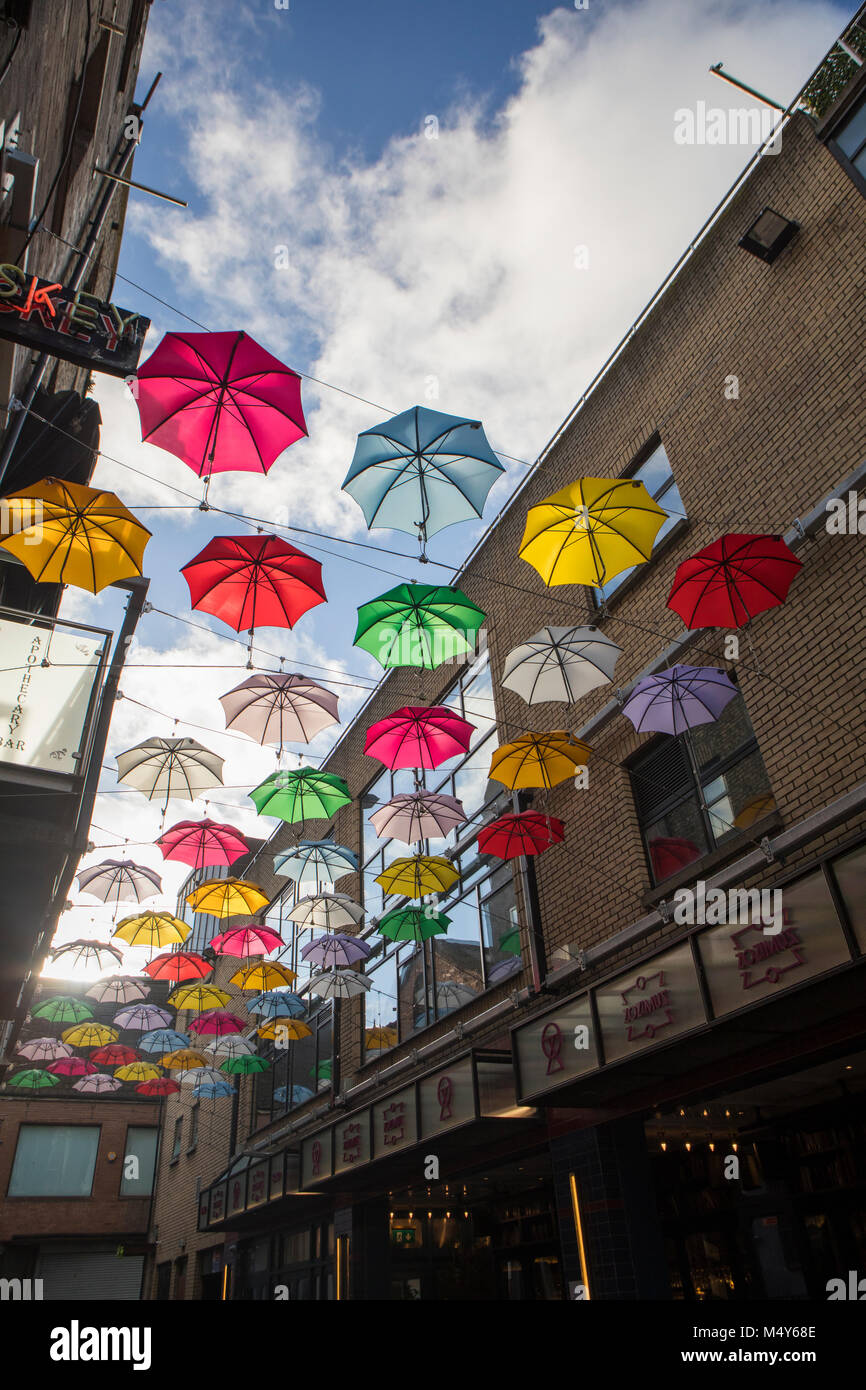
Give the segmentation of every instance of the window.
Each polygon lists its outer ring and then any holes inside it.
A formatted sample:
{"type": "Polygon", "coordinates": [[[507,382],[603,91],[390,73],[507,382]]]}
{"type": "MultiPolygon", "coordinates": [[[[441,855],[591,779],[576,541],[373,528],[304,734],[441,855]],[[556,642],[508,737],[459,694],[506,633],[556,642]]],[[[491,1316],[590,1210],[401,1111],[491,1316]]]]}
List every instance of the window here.
{"type": "Polygon", "coordinates": [[[181,1151],[183,1116],[178,1116],[175,1121],[173,1141],[170,1162],[174,1162],[178,1160],[181,1151]]]}
{"type": "Polygon", "coordinates": [[[24,1124],[20,1127],[12,1172],[7,1193],[8,1197],[90,1197],[100,1135],[100,1126],[24,1124]]]}
{"type": "MultiPolygon", "coordinates": [[[[644,462],[625,476],[642,481],[651,497],[669,514],[659,531],[654,544],[654,550],[678,522],[684,519],[685,513],[683,503],[674,479],[672,469],[663,444],[659,443],[644,462]]],[[[599,606],[610,597],[639,566],[634,566],[614,576],[601,587],[593,589],[594,599],[599,606]]]]}
{"type": "Polygon", "coordinates": [[[120,1189],[120,1196],[146,1196],[152,1193],[159,1128],[131,1126],[127,1129],[126,1143],[120,1189]]]}
{"type": "Polygon", "coordinates": [[[775,802],[743,699],[739,696],[728,704],[718,720],[675,737],[663,736],[630,762],[629,769],[634,797],[654,885],[660,883],[718,847],[775,809],[775,802]]]}
{"type": "Polygon", "coordinates": [[[196,1101],[192,1106],[190,1112],[190,1133],[188,1145],[188,1152],[192,1151],[197,1145],[199,1122],[199,1105],[196,1101]]]}
{"type": "MultiPolygon", "coordinates": [[[[261,1052],[272,1064],[269,1071],[254,1075],[256,1112],[266,1112],[271,1119],[284,1115],[310,1100],[321,1090],[327,1090],[331,1084],[333,1049],[333,1008],[331,1002],[308,996],[308,1011],[301,1020],[311,1029],[311,1036],[292,1041],[278,1048],[274,1042],[266,1042],[261,1052]]],[[[303,935],[309,940],[309,933],[303,935]]]]}
{"type": "Polygon", "coordinates": [[[155,1296],[157,1301],[165,1301],[170,1299],[171,1275],[172,1267],[170,1262],[165,1262],[158,1265],[156,1269],[156,1289],[155,1296]]]}
{"type": "Polygon", "coordinates": [[[834,131],[828,143],[832,152],[862,190],[866,194],[866,93],[864,93],[842,123],[834,131]]]}

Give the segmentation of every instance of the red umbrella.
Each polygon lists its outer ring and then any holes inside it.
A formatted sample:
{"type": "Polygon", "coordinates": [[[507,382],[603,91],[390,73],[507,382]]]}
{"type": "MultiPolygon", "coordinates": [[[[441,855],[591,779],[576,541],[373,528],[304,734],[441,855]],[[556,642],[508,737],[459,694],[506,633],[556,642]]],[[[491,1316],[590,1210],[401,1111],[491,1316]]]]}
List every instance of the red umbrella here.
{"type": "Polygon", "coordinates": [[[205,818],[198,821],[187,820],[177,823],[157,839],[156,843],[160,848],[164,858],[180,861],[197,869],[210,866],[228,866],[244,854],[249,852],[249,845],[241,833],[230,825],[217,823],[205,818]]]}
{"type": "Polygon", "coordinates": [[[553,845],[562,842],[564,835],[564,825],[561,820],[532,810],[502,816],[479,831],[478,844],[480,851],[507,860],[522,855],[531,856],[540,854],[553,845]]]}
{"type": "Polygon", "coordinates": [[[47,1070],[52,1073],[64,1076],[81,1076],[95,1073],[98,1069],[93,1063],[79,1057],[66,1057],[49,1064],[47,1070]]]}
{"type": "Polygon", "coordinates": [[[791,583],[803,565],[781,537],[771,535],[728,533],[679,565],[666,606],[680,615],[688,628],[713,627],[727,628],[744,626],[753,616],[784,603],[791,583]]]}
{"type": "Polygon", "coordinates": [[[265,955],[284,944],[283,938],[276,932],[262,925],[254,924],[243,927],[230,929],[214,937],[209,944],[215,953],[241,957],[256,955],[265,955]]]}
{"type": "Polygon", "coordinates": [[[202,979],[212,971],[212,966],[200,955],[194,952],[179,951],[161,953],[142,968],[155,980],[167,980],[175,984],[185,980],[202,979]]]}
{"type": "Polygon", "coordinates": [[[326,600],[320,563],[276,536],[252,534],[245,536],[220,536],[213,538],[203,550],[181,569],[190,590],[192,607],[211,614],[238,631],[247,630],[251,633],[258,627],[292,627],[307,610],[326,600]]]}
{"type": "Polygon", "coordinates": [[[135,1088],[137,1092],[149,1096],[165,1096],[177,1093],[181,1090],[179,1083],[168,1078],[161,1077],[137,1084],[135,1088]]]}
{"type": "Polygon", "coordinates": [[[90,1061],[101,1066],[115,1067],[128,1064],[139,1059],[141,1055],[139,1051],[131,1047],[117,1043],[112,1043],[99,1048],[90,1054],[90,1061]]]}
{"type": "Polygon", "coordinates": [[[435,768],[448,759],[467,750],[475,726],[446,706],[417,707],[402,707],[370,726],[366,734],[365,753],[378,759],[391,769],[406,768],[435,768]]]}
{"type": "Polygon", "coordinates": [[[688,839],[677,837],[657,837],[647,842],[655,879],[659,882],[700,858],[703,852],[698,846],[688,839]]]}
{"type": "Polygon", "coordinates": [[[241,331],[209,333],[167,333],[147,361],[138,369],[134,392],[141,420],[142,438],[176,455],[201,477],[228,471],[267,472],[279,454],[307,433],[300,395],[300,377],[241,331]]]}
{"type": "Polygon", "coordinates": [[[241,1033],[247,1025],[242,1018],[224,1009],[213,1009],[202,1012],[189,1023],[189,1031],[202,1035],[211,1035],[222,1036],[241,1033]]]}

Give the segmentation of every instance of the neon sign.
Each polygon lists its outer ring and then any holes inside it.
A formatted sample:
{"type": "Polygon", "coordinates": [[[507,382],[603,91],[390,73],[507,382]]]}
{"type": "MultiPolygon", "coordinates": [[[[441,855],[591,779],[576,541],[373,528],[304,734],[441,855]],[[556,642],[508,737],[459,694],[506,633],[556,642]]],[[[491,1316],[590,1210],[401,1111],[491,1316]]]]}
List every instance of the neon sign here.
{"type": "Polygon", "coordinates": [[[85,291],[65,288],[59,283],[42,279],[13,264],[0,264],[0,337],[91,369],[122,377],[130,375],[137,366],[150,320],[85,291]]]}

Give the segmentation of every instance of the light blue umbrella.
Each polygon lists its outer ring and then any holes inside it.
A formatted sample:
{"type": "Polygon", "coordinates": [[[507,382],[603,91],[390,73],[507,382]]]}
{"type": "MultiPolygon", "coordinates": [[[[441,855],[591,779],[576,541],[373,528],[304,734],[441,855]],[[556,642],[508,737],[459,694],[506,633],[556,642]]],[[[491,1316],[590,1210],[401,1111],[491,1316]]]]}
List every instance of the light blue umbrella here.
{"type": "Polygon", "coordinates": [[[199,1099],[211,1099],[220,1098],[234,1094],[235,1087],[225,1081],[218,1082],[206,1082],[192,1088],[193,1095],[199,1099]]]}
{"type": "Polygon", "coordinates": [[[275,1089],[273,1095],[274,1101],[278,1104],[299,1104],[312,1098],[315,1093],[308,1088],[300,1085],[293,1085],[291,1088],[284,1086],[275,1089]],[[289,1090],[291,1094],[289,1099],[289,1090]]]}
{"type": "Polygon", "coordinates": [[[324,882],[336,883],[340,878],[358,869],[358,858],[350,848],[327,841],[302,841],[297,845],[274,856],[274,868],[276,873],[290,877],[300,885],[324,882]]]}
{"type": "Polygon", "coordinates": [[[139,1046],[142,1051],[162,1054],[190,1046],[187,1034],[167,1028],[156,1028],[144,1034],[139,1041],[139,1046]]]}
{"type": "Polygon", "coordinates": [[[289,991],[272,990],[257,994],[246,1006],[248,1012],[261,1016],[268,1020],[283,1017],[297,1018],[303,1015],[306,1011],[306,1006],[299,996],[289,991]]]}
{"type": "Polygon", "coordinates": [[[416,406],[358,435],[353,461],[342,486],[362,508],[369,528],[391,528],[419,536],[423,551],[425,539],[455,522],[480,518],[491,486],[505,470],[488,443],[481,423],[416,406]]]}

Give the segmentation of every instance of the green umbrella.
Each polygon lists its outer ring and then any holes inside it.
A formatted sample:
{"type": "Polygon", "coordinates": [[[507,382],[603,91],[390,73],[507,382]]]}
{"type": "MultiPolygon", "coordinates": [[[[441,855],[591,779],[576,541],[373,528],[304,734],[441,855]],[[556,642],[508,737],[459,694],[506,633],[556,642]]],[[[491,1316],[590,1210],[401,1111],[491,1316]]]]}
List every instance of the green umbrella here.
{"type": "Polygon", "coordinates": [[[275,772],[249,794],[259,813],[274,816],[288,822],[322,819],[330,819],[337,809],[352,802],[346,782],[336,775],[308,767],[275,772]]]}
{"type": "Polygon", "coordinates": [[[426,907],[408,906],[390,911],[378,924],[377,931],[386,938],[392,940],[408,940],[421,942],[437,934],[446,934],[451,919],[443,913],[428,913],[426,907]]]}
{"type": "Polygon", "coordinates": [[[27,1069],[14,1074],[9,1080],[7,1085],[18,1089],[35,1090],[49,1088],[59,1084],[60,1077],[39,1069],[27,1069]]]}
{"type": "Polygon", "coordinates": [[[458,588],[410,583],[403,583],[360,607],[354,644],[368,651],[385,667],[415,667],[432,670],[444,662],[471,651],[478,632],[487,616],[458,588]]]}
{"type": "Polygon", "coordinates": [[[230,1057],[220,1064],[220,1070],[232,1074],[247,1074],[264,1072],[270,1068],[270,1062],[259,1056],[247,1054],[230,1057]]]}
{"type": "Polygon", "coordinates": [[[53,1022],[62,1023],[75,1023],[90,1020],[94,1017],[92,1009],[77,998],[70,996],[55,996],[45,1001],[32,1011],[32,1017],[46,1019],[53,1022]]]}
{"type": "Polygon", "coordinates": [[[504,952],[517,955],[521,954],[520,932],[519,928],[513,928],[502,936],[498,944],[498,949],[504,952]]]}
{"type": "Polygon", "coordinates": [[[309,1075],[318,1080],[328,1079],[332,1079],[332,1059],[324,1059],[317,1067],[310,1070],[309,1075]]]}

